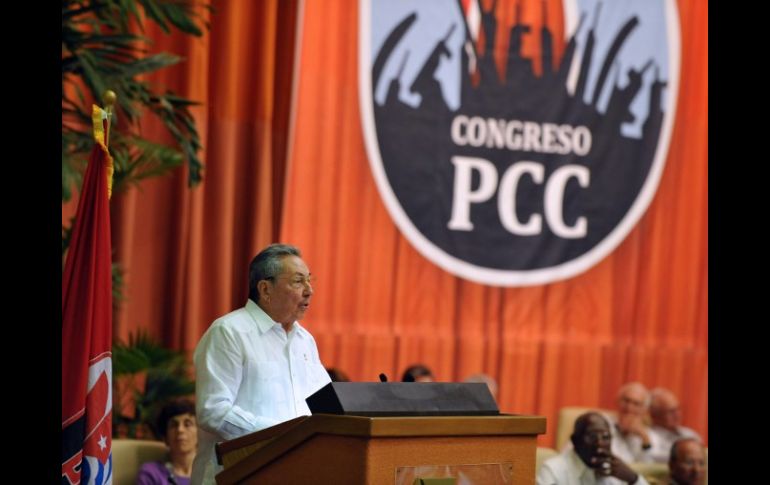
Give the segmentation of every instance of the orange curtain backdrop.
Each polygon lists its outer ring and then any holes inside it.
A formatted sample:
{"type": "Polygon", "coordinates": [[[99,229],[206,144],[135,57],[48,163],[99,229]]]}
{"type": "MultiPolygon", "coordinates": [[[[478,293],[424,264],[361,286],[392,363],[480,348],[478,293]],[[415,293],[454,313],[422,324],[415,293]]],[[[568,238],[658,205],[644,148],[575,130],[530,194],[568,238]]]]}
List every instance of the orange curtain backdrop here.
{"type": "MultiPolygon", "coordinates": [[[[246,267],[258,249],[276,239],[281,208],[297,10],[296,2],[234,0],[214,2],[215,14],[208,16],[212,27],[200,38],[164,33],[152,23],[146,34],[153,40],[152,51],[168,51],[186,58],[181,64],[153,75],[150,80],[203,104],[193,109],[204,147],[204,182],[193,190],[187,187],[187,171],[179,170],[170,176],[149,179],[137,187],[116,195],[113,200],[113,238],[117,260],[125,269],[125,301],[116,313],[115,336],[124,339],[135,329],[147,329],[170,347],[192,351],[200,337],[215,318],[244,303],[247,292],[246,267]]],[[[145,135],[167,142],[161,123],[146,116],[141,127],[145,135]]]]}
{"type": "MultiPolygon", "coordinates": [[[[358,2],[304,2],[295,118],[280,239],[298,245],[319,281],[306,324],[315,335],[324,364],[341,368],[355,380],[375,380],[381,371],[396,380],[408,364],[422,362],[433,368],[440,380],[459,380],[474,372],[487,372],[499,381],[499,406],[504,412],[541,414],[548,418],[548,431],[539,444],[552,446],[558,409],[566,405],[613,407],[617,389],[625,382],[638,379],[650,387],[667,386],[681,397],[685,423],[707,438],[708,309],[707,178],[708,5],[705,1],[679,0],[682,40],[682,58],[677,115],[666,167],[655,199],[637,226],[611,255],[582,275],[554,284],[522,288],[487,287],[456,278],[424,259],[399,233],[382,203],[370,171],[361,133],[358,94],[358,2]]],[[[540,12],[526,9],[523,14],[538,31],[540,12]]],[[[561,11],[560,2],[549,0],[549,12],[561,11]]],[[[559,57],[565,45],[558,44],[556,53],[559,57]]]]}

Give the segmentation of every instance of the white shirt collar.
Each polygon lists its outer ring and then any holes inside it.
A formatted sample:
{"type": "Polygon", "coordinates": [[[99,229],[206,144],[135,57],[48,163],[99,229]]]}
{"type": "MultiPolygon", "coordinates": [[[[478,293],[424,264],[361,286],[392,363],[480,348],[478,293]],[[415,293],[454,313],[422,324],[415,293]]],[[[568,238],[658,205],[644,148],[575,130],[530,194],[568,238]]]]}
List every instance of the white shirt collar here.
{"type": "MultiPolygon", "coordinates": [[[[248,299],[245,308],[246,310],[256,323],[261,335],[279,325],[283,331],[282,325],[279,323],[274,321],[262,308],[250,299],[248,299]]],[[[299,323],[299,322],[295,320],[292,330],[295,330],[298,337],[307,338],[309,334],[299,323]]]]}

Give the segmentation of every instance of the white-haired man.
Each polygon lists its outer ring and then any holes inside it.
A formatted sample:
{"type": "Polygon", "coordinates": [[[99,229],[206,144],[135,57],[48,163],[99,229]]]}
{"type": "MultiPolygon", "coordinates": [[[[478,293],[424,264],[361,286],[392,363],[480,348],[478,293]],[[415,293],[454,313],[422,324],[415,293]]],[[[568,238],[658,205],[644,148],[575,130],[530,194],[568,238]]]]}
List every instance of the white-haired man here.
{"type": "Polygon", "coordinates": [[[650,415],[652,422],[651,430],[656,439],[655,447],[651,451],[653,460],[660,463],[668,462],[672,445],[675,441],[685,438],[692,438],[701,443],[701,437],[692,429],[681,425],[682,418],[679,401],[672,391],[664,388],[656,388],[651,391],[650,415]]]}
{"type": "Polygon", "coordinates": [[[638,382],[631,382],[622,386],[618,392],[617,405],[617,419],[612,423],[611,430],[613,435],[612,440],[612,452],[624,461],[630,463],[637,462],[653,462],[652,451],[657,444],[657,438],[644,421],[647,417],[650,404],[650,393],[644,385],[638,382]]]}

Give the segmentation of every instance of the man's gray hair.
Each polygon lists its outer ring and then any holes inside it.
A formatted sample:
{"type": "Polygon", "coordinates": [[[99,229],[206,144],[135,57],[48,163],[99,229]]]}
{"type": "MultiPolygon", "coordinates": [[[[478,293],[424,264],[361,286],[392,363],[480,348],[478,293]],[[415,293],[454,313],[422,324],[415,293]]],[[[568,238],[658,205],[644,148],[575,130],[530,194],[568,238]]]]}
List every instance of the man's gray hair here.
{"type": "Polygon", "coordinates": [[[637,381],[624,384],[619,390],[617,396],[619,398],[624,395],[626,391],[635,388],[642,390],[644,394],[644,407],[649,409],[651,402],[651,395],[649,391],[646,386],[640,382],[637,381]]]}
{"type": "Polygon", "coordinates": [[[672,399],[678,401],[676,395],[671,391],[665,388],[660,387],[656,387],[650,391],[650,405],[649,407],[651,412],[658,412],[663,407],[661,401],[667,397],[672,399]]]}
{"type": "Polygon", "coordinates": [[[267,279],[271,279],[280,274],[283,269],[282,259],[288,256],[293,256],[302,257],[299,249],[291,245],[278,243],[274,243],[264,249],[254,257],[249,266],[249,298],[258,304],[259,299],[259,293],[257,287],[259,281],[267,279]]]}

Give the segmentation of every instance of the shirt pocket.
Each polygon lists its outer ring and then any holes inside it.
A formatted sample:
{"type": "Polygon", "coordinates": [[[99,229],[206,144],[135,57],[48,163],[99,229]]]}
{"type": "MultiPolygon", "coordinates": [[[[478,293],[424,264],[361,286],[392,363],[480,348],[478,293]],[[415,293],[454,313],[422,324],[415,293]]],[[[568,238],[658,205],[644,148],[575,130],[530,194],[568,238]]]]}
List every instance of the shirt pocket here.
{"type": "Polygon", "coordinates": [[[252,384],[253,388],[252,398],[261,403],[274,402],[282,402],[286,400],[282,378],[281,363],[274,361],[258,361],[249,364],[249,374],[253,376],[252,384]]]}
{"type": "Polygon", "coordinates": [[[320,363],[311,361],[305,361],[305,370],[307,381],[311,386],[314,390],[318,388],[320,383],[323,381],[322,376],[327,373],[320,363]]]}
{"type": "Polygon", "coordinates": [[[279,363],[274,361],[258,361],[250,365],[257,380],[261,382],[278,381],[280,378],[280,370],[279,363]]]}

